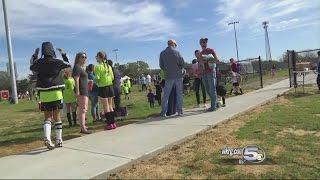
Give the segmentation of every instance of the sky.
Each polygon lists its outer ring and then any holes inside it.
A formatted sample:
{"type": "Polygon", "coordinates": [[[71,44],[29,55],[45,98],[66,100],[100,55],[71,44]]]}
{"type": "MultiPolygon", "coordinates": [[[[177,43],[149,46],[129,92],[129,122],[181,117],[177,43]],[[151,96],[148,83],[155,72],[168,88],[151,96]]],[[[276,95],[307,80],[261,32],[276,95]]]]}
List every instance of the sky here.
{"type": "MultiPolygon", "coordinates": [[[[236,56],[235,43],[233,27],[227,24],[233,21],[239,21],[236,27],[238,37],[239,53],[240,59],[256,57],[265,57],[264,32],[262,21],[269,21],[269,35],[272,57],[277,60],[287,49],[299,50],[320,48],[320,0],[314,0],[186,0],[63,0],[6,0],[8,14],[11,32],[14,59],[17,64],[19,79],[26,77],[29,72],[29,60],[35,48],[40,47],[42,42],[51,41],[55,47],[64,48],[72,62],[76,53],[82,51],[88,52],[88,63],[95,63],[95,55],[100,50],[106,50],[109,59],[115,60],[115,53],[111,50],[118,49],[118,60],[120,64],[142,60],[148,63],[151,68],[158,68],[160,52],[167,47],[167,39],[175,39],[178,44],[177,48],[187,62],[191,62],[194,57],[194,50],[200,49],[199,38],[208,37],[208,46],[214,49],[222,60],[227,60],[236,56]]],[[[0,2],[0,70],[6,70],[7,52],[2,7],[0,2]]]]}

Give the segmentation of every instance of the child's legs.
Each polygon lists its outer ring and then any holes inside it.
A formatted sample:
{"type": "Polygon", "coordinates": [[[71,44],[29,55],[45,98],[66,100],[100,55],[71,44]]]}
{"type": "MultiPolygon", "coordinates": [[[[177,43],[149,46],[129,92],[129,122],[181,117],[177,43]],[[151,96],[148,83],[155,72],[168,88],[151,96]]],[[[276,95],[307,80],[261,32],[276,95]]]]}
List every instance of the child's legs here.
{"type": "Polygon", "coordinates": [[[66,113],[70,113],[71,111],[71,105],[73,104],[69,103],[64,104],[66,105],[66,113]]]}
{"type": "Polygon", "coordinates": [[[79,104],[78,113],[80,115],[78,115],[80,123],[81,129],[85,129],[85,116],[87,111],[88,101],[88,97],[86,96],[79,96],[77,97],[78,101],[78,106],[79,104]]]}
{"type": "Polygon", "coordinates": [[[113,112],[114,111],[113,108],[113,97],[109,97],[111,98],[108,98],[109,112],[113,112]]]}

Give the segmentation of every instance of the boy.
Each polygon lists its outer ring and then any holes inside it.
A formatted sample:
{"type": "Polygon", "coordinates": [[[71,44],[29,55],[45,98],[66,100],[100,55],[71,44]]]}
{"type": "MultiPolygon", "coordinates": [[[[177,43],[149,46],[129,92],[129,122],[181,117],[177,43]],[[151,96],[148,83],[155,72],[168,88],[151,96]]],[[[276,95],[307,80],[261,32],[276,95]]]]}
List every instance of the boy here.
{"type": "Polygon", "coordinates": [[[159,82],[160,81],[155,81],[156,94],[155,98],[158,102],[158,105],[161,106],[161,98],[162,88],[159,82]]]}
{"type": "Polygon", "coordinates": [[[150,103],[150,107],[153,108],[154,108],[155,98],[155,96],[153,92],[152,93],[152,89],[149,89],[149,92],[147,96],[148,98],[148,102],[150,103]]]}
{"type": "Polygon", "coordinates": [[[129,101],[129,87],[127,83],[124,83],[123,88],[123,90],[125,94],[125,99],[128,99],[129,101]]]}

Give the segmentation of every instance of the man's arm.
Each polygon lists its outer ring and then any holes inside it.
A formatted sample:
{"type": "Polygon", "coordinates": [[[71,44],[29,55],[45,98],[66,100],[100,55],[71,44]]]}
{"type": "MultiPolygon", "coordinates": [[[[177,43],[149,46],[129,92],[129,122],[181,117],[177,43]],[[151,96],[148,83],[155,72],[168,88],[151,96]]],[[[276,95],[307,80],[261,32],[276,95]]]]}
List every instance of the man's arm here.
{"type": "Polygon", "coordinates": [[[219,63],[220,61],[216,53],[212,48],[211,50],[212,52],[210,53],[214,56],[215,60],[215,63],[219,63]]]}
{"type": "Polygon", "coordinates": [[[183,68],[184,68],[184,60],[180,53],[181,52],[178,52],[179,64],[180,67],[183,68]]]}
{"type": "Polygon", "coordinates": [[[164,70],[164,64],[162,54],[161,52],[159,59],[159,65],[162,70],[164,70]]]}

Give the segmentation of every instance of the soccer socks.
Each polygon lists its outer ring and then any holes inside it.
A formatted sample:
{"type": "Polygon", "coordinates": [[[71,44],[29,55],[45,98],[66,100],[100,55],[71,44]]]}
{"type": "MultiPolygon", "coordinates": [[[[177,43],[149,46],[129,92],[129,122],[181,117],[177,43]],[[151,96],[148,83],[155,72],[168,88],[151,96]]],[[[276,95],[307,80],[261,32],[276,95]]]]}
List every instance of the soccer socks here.
{"type": "Polygon", "coordinates": [[[225,97],[223,95],[222,100],[224,106],[225,104],[225,97]]]}
{"type": "Polygon", "coordinates": [[[78,124],[76,123],[77,121],[77,116],[76,112],[72,112],[72,114],[74,125],[78,124]]]}
{"type": "Polygon", "coordinates": [[[51,121],[49,120],[45,120],[43,125],[44,133],[44,143],[46,147],[50,150],[54,149],[54,145],[52,144],[51,137],[51,121]]]}
{"type": "Polygon", "coordinates": [[[43,125],[44,133],[44,138],[49,141],[51,142],[51,121],[49,120],[45,120],[43,125]]]}
{"type": "Polygon", "coordinates": [[[72,125],[71,113],[67,113],[67,117],[69,125],[70,128],[72,125]]]}
{"type": "Polygon", "coordinates": [[[56,139],[56,146],[58,147],[62,147],[62,122],[60,121],[58,122],[56,122],[55,125],[56,139]]]}

